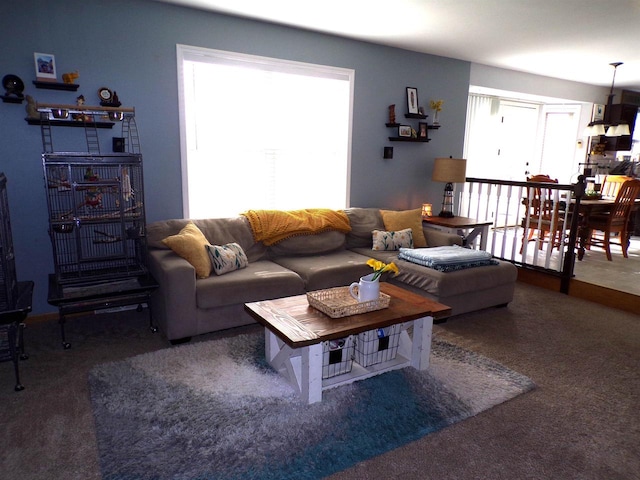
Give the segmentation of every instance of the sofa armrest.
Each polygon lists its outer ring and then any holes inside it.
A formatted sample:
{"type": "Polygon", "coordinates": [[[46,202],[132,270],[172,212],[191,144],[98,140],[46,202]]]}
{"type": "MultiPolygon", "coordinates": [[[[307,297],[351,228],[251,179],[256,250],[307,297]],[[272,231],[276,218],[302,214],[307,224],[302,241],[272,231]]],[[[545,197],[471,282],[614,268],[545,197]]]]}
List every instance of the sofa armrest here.
{"type": "Polygon", "coordinates": [[[179,339],[184,337],[183,331],[197,331],[195,327],[180,328],[181,325],[197,324],[196,303],[196,277],[194,267],[187,261],[170,250],[152,249],[148,251],[148,268],[160,286],[151,297],[151,307],[154,321],[169,340],[179,339]]]}
{"type": "Polygon", "coordinates": [[[445,232],[431,228],[423,227],[423,231],[427,242],[428,247],[448,246],[457,245],[462,246],[463,242],[462,238],[458,235],[445,232]]]}

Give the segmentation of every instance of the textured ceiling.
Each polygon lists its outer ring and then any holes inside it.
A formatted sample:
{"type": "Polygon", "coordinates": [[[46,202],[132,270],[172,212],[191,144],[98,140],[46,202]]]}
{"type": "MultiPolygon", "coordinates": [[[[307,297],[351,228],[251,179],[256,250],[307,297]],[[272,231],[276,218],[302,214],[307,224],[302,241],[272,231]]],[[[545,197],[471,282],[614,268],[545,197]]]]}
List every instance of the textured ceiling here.
{"type": "Polygon", "coordinates": [[[616,73],[616,87],[640,91],[640,0],[348,0],[325,0],[313,3],[301,0],[156,0],[168,3],[208,10],[393,46],[409,50],[464,60],[486,65],[601,86],[610,86],[613,73],[612,62],[625,62],[616,73]]]}

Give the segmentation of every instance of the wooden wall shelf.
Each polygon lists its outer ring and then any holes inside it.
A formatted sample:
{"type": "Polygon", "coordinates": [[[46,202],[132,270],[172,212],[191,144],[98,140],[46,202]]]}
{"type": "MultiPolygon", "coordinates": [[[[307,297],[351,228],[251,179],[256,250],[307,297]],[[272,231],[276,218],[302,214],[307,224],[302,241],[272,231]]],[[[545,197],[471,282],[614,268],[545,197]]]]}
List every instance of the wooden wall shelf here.
{"type": "MultiPolygon", "coordinates": [[[[423,136],[419,137],[402,137],[398,135],[394,136],[389,136],[387,140],[394,142],[423,143],[427,143],[431,140],[428,136],[427,132],[423,130],[426,126],[426,130],[436,130],[440,128],[439,124],[435,125],[431,125],[426,122],[419,122],[419,129],[423,136]]],[[[425,114],[405,113],[404,118],[409,119],[426,120],[429,116],[425,114]]],[[[384,158],[393,158],[392,147],[385,147],[384,152],[384,158]]],[[[388,128],[394,128],[396,129],[404,125],[396,122],[388,122],[384,124],[388,128]]],[[[395,114],[394,116],[390,116],[390,119],[396,120],[395,114]]],[[[414,131],[413,126],[409,125],[412,129],[412,133],[414,131]]],[[[398,129],[393,133],[399,133],[398,129]]],[[[414,124],[416,122],[409,122],[414,124]]]]}
{"type": "Polygon", "coordinates": [[[20,104],[24,101],[24,97],[18,97],[10,95],[2,95],[0,97],[4,103],[9,103],[20,104]]]}
{"type": "Polygon", "coordinates": [[[77,91],[79,87],[79,84],[71,84],[55,82],[42,81],[34,80],[33,83],[38,89],[62,90],[69,91],[77,91]]]}
{"type": "Polygon", "coordinates": [[[112,112],[135,113],[135,109],[132,107],[121,107],[99,106],[78,105],[64,104],[57,104],[41,103],[37,102],[36,105],[37,110],[41,112],[45,111],[49,111],[52,109],[59,109],[68,110],[69,113],[102,114],[112,112]]]}
{"type": "MultiPolygon", "coordinates": [[[[47,122],[52,126],[77,127],[95,126],[97,128],[103,128],[108,129],[113,128],[114,122],[87,122],[76,120],[62,120],[52,119],[47,122]]],[[[38,118],[25,118],[25,119],[29,125],[42,125],[43,122],[38,118]]]]}
{"type": "Polygon", "coordinates": [[[426,143],[430,141],[432,139],[425,139],[406,137],[388,137],[390,141],[412,142],[422,143],[426,143]]]}

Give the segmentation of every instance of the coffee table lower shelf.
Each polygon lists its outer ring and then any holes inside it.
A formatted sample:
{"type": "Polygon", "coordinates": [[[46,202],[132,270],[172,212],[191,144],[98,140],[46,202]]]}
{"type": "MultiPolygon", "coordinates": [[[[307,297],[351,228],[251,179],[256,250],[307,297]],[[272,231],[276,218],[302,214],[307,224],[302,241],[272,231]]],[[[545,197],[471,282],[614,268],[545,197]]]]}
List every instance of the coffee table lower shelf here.
{"type": "Polygon", "coordinates": [[[386,372],[411,366],[410,360],[402,355],[398,354],[395,359],[364,367],[354,361],[351,372],[339,375],[322,380],[322,391],[351,383],[378,375],[386,372]]]}
{"type": "Polygon", "coordinates": [[[387,372],[411,366],[420,370],[428,369],[431,342],[433,319],[430,315],[413,321],[402,323],[398,351],[394,359],[371,365],[365,367],[354,361],[350,372],[322,379],[323,363],[323,344],[319,343],[293,349],[269,329],[265,327],[265,352],[267,360],[271,366],[290,382],[306,403],[314,403],[322,400],[322,392],[326,390],[369,378],[387,372]],[[413,325],[413,331],[411,337],[407,329],[413,325]]]}

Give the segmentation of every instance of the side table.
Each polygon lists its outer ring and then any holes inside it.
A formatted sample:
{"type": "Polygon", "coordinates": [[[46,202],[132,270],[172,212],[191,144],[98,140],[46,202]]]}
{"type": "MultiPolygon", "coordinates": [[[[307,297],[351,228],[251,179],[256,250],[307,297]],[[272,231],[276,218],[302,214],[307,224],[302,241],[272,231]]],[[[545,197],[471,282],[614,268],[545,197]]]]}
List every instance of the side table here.
{"type": "Polygon", "coordinates": [[[423,217],[423,226],[443,231],[461,236],[463,241],[463,246],[471,248],[477,236],[480,235],[480,250],[486,250],[489,228],[493,221],[480,221],[474,218],[460,216],[447,218],[447,217],[432,216],[430,217],[423,217]]]}

